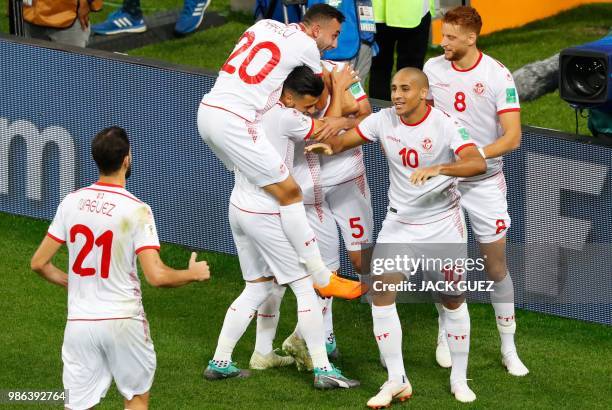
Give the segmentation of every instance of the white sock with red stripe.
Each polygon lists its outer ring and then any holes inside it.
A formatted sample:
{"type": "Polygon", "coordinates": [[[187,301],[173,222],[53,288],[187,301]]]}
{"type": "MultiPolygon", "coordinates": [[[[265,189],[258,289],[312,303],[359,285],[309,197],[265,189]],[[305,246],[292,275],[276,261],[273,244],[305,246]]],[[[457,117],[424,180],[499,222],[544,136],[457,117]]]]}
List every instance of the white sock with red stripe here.
{"type": "Polygon", "coordinates": [[[501,341],[501,349],[502,355],[506,355],[516,350],[514,339],[516,328],[514,300],[514,290],[512,281],[509,271],[503,280],[494,283],[491,295],[491,300],[495,313],[497,325],[501,341]]]}
{"type": "Polygon", "coordinates": [[[237,342],[243,335],[252,319],[263,302],[268,298],[272,285],[272,281],[254,283],[246,282],[244,290],[228,309],[223,324],[219,337],[217,347],[213,359],[218,366],[225,367],[231,362],[232,353],[237,342]]]}
{"type": "Polygon", "coordinates": [[[257,312],[256,342],[254,350],[263,355],[270,353],[273,349],[273,343],[276,333],[280,315],[280,307],[286,288],[273,281],[272,288],[268,297],[264,303],[259,308],[257,312]]]}
{"type": "Polygon", "coordinates": [[[298,326],[301,334],[306,343],[315,368],[331,369],[325,346],[325,340],[323,328],[323,319],[320,304],[313,287],[313,282],[310,276],[293,282],[289,285],[297,298],[298,322],[298,326]]]}
{"type": "Polygon", "coordinates": [[[373,331],[378,347],[387,367],[388,375],[388,381],[397,380],[401,381],[405,374],[402,352],[402,330],[401,325],[395,304],[384,306],[377,306],[372,303],[373,331]]]}
{"type": "Polygon", "coordinates": [[[319,286],[323,287],[329,284],[331,272],[325,265],[322,260],[314,232],[308,222],[303,202],[299,202],[285,206],[279,206],[282,229],[289,241],[305,264],[308,273],[312,275],[315,283],[319,286]]]}
{"type": "Polygon", "coordinates": [[[465,382],[467,379],[467,371],[470,340],[470,319],[467,305],[464,301],[458,309],[452,310],[444,307],[446,316],[445,325],[446,334],[452,361],[452,367],[450,379],[451,385],[457,382],[465,382]]]}

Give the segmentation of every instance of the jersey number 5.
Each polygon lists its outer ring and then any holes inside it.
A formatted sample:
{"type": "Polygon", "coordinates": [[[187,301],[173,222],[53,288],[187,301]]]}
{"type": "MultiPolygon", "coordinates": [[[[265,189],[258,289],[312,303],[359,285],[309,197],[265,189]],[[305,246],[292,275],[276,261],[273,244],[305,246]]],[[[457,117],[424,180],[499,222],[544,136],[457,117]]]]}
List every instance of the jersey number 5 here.
{"type": "Polygon", "coordinates": [[[76,241],[76,237],[79,233],[85,237],[85,243],[78,254],[71,270],[76,274],[82,276],[92,276],[96,274],[96,269],[91,267],[87,268],[82,267],[83,261],[92,250],[94,244],[99,247],[102,247],[101,270],[101,278],[108,278],[111,259],[111,254],[113,235],[113,231],[107,230],[95,240],[94,235],[90,228],[81,224],[77,224],[72,227],[70,231],[70,242],[73,243],[76,241]]]}
{"type": "Polygon", "coordinates": [[[266,41],[253,45],[255,41],[255,33],[248,31],[237,41],[239,45],[243,40],[247,40],[232,53],[221,68],[222,71],[232,74],[236,73],[236,66],[234,66],[232,60],[236,59],[239,55],[244,53],[250,49],[249,53],[243,61],[238,69],[238,73],[243,82],[250,84],[260,84],[267,76],[278,64],[280,60],[280,50],[277,45],[272,42],[266,41]],[[261,68],[259,72],[253,75],[248,75],[247,70],[248,66],[261,50],[268,50],[271,54],[266,64],[261,68]]]}

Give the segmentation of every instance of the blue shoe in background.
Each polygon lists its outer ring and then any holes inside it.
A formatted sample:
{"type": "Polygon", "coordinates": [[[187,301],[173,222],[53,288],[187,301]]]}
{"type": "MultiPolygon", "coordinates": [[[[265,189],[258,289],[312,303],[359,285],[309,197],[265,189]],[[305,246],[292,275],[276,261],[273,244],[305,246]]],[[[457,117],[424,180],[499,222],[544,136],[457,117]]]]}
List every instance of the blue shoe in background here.
{"type": "Polygon", "coordinates": [[[205,11],[210,4],[212,0],[184,0],[184,6],[180,14],[174,29],[177,34],[184,35],[194,32],[201,24],[203,20],[205,11]]]}
{"type": "Polygon", "coordinates": [[[108,16],[107,20],[102,23],[94,25],[91,28],[94,33],[101,35],[111,35],[123,33],[141,33],[146,31],[147,29],[144,19],[136,19],[131,15],[122,9],[119,9],[108,16]]]}

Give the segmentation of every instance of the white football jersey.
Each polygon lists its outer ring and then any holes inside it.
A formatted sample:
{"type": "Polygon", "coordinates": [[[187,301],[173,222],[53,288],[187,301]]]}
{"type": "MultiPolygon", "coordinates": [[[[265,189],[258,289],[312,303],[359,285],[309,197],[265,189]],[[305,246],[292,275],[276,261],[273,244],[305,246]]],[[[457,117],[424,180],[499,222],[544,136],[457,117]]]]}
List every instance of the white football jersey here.
{"type": "MultiPolygon", "coordinates": [[[[284,160],[285,165],[294,175],[294,152],[299,149],[303,152],[304,143],[312,134],[314,130],[314,120],[294,109],[286,108],[280,101],[264,115],[261,122],[268,140],[284,160]]],[[[261,188],[251,183],[239,170],[234,168],[235,184],[231,194],[230,201],[233,205],[242,210],[255,213],[279,213],[279,205],[276,199],[261,188]]],[[[304,193],[304,202],[314,201],[314,178],[309,178],[309,166],[300,167],[302,174],[298,177],[294,176],[304,193]]]]}
{"type": "Polygon", "coordinates": [[[415,169],[441,164],[453,162],[456,154],[464,148],[475,144],[464,127],[443,111],[428,106],[427,113],[422,120],[414,124],[407,124],[397,115],[394,108],[387,108],[369,116],[360,123],[356,129],[363,138],[369,141],[379,141],[383,148],[389,165],[390,186],[388,191],[389,199],[389,211],[396,214],[403,222],[421,224],[433,222],[444,217],[458,205],[459,195],[456,189],[456,178],[442,175],[429,179],[422,185],[418,186],[411,183],[410,178],[415,169]]]}
{"type": "Polygon", "coordinates": [[[314,39],[306,35],[299,24],[286,25],[274,20],[265,19],[258,22],[245,31],[227,60],[221,68],[219,75],[212,90],[204,96],[202,102],[228,110],[252,122],[258,119],[258,114],[262,114],[276,104],[281,94],[283,83],[293,69],[302,65],[308,66],[317,74],[322,73],[320,54],[314,39]]]}
{"type": "Polygon", "coordinates": [[[144,249],[160,249],[159,241],[153,216],[149,206],[118,185],[96,183],[67,195],[60,204],[48,231],[48,236],[61,243],[66,243],[69,255],[68,282],[68,320],[96,320],[144,316],[139,279],[137,273],[136,255],[144,249]]]}
{"type": "MultiPolygon", "coordinates": [[[[504,65],[486,54],[481,53],[477,62],[472,68],[465,70],[460,70],[451,62],[440,56],[428,60],[423,69],[429,80],[430,89],[428,98],[433,99],[435,106],[454,116],[466,127],[478,146],[483,147],[496,141],[503,133],[499,120],[499,114],[512,111],[520,111],[519,98],[512,74],[504,65]]],[[[473,178],[480,179],[492,175],[502,170],[503,166],[502,157],[487,159],[487,173],[473,178]]]]}
{"type": "MultiPolygon", "coordinates": [[[[365,173],[365,167],[363,161],[363,152],[361,147],[357,147],[332,156],[321,156],[320,162],[321,164],[321,178],[323,186],[327,187],[338,185],[356,178],[365,173]]],[[[354,83],[350,90],[356,101],[360,101],[368,97],[360,83],[354,83]]],[[[335,66],[337,70],[341,70],[345,64],[344,62],[337,62],[326,60],[322,60],[322,64],[327,70],[332,71],[335,66]]],[[[316,118],[322,118],[325,114],[331,101],[331,96],[328,96],[327,103],[322,111],[317,114],[316,118]]]]}

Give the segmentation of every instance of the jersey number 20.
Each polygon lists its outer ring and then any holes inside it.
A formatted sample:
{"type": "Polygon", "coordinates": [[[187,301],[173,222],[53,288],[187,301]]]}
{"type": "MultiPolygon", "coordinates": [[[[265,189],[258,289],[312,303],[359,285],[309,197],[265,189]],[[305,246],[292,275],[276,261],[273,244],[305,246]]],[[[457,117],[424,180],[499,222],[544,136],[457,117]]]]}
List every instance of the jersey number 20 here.
{"type": "Polygon", "coordinates": [[[85,243],[78,254],[72,268],[74,273],[81,276],[92,276],[96,274],[96,269],[91,267],[85,268],[82,265],[84,260],[92,250],[94,245],[102,248],[101,269],[101,278],[108,278],[111,259],[111,253],[113,236],[113,232],[109,230],[105,232],[96,239],[90,228],[81,224],[77,224],[72,227],[70,231],[70,242],[73,243],[76,241],[76,237],[79,233],[85,237],[85,243]]]}
{"type": "Polygon", "coordinates": [[[255,34],[247,30],[238,41],[238,45],[245,39],[247,40],[231,54],[221,69],[223,71],[233,75],[236,71],[236,67],[233,62],[238,56],[250,50],[248,54],[238,68],[238,74],[242,81],[248,84],[258,84],[262,82],[272,70],[280,62],[280,50],[275,43],[268,41],[261,42],[254,45],[255,39],[255,34]],[[261,50],[268,50],[271,54],[267,63],[262,67],[258,73],[250,76],[247,72],[247,68],[252,61],[261,50]]]}

